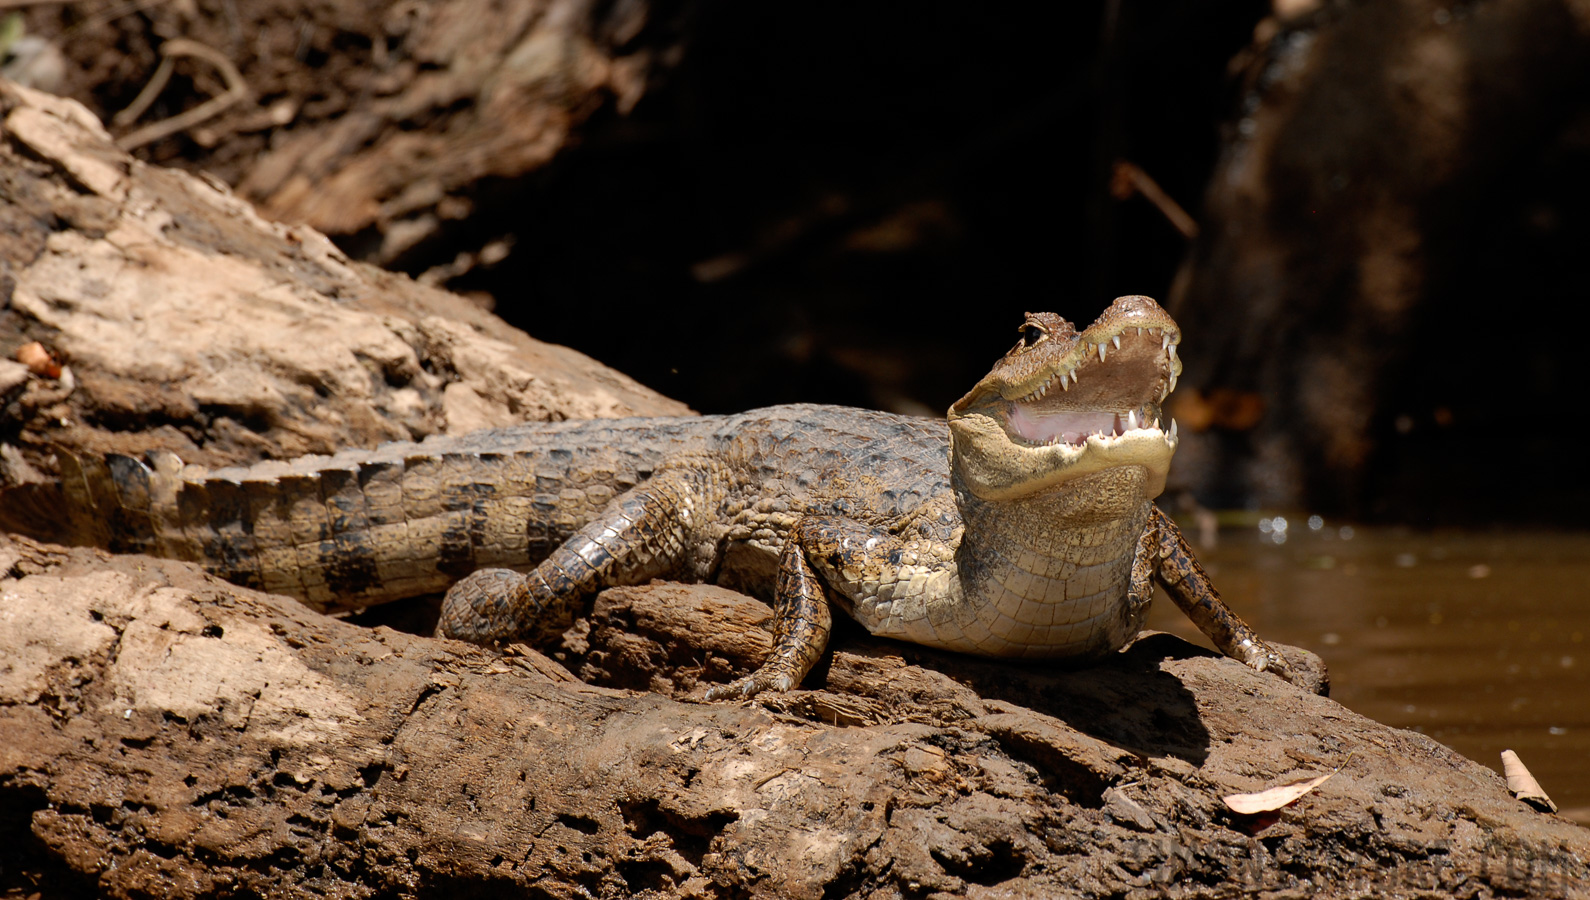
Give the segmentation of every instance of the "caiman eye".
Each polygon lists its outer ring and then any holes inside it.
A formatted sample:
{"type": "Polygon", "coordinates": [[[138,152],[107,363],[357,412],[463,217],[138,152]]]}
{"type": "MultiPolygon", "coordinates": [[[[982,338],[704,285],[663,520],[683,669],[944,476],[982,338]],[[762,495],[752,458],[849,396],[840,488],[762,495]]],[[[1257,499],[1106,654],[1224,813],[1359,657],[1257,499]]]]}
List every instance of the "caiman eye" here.
{"type": "Polygon", "coordinates": [[[1034,346],[1048,336],[1046,331],[1039,325],[1032,323],[1027,323],[1022,330],[1022,341],[1025,347],[1030,347],[1034,346]]]}

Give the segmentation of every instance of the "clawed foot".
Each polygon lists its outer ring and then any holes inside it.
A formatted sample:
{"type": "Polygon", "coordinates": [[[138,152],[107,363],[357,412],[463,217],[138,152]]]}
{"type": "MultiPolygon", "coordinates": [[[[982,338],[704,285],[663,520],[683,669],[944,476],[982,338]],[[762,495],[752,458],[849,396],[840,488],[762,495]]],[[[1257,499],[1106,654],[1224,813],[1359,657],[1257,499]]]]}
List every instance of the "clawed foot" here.
{"type": "Polygon", "coordinates": [[[1257,671],[1267,672],[1309,692],[1321,695],[1329,695],[1329,677],[1322,661],[1310,654],[1301,655],[1297,665],[1290,661],[1277,650],[1264,642],[1255,640],[1242,662],[1257,671]]]}
{"type": "Polygon", "coordinates": [[[1244,648],[1247,652],[1242,661],[1251,668],[1257,671],[1270,673],[1292,683],[1292,674],[1290,665],[1280,653],[1262,641],[1253,641],[1251,645],[1244,648]]]}
{"type": "Polygon", "coordinates": [[[791,673],[775,671],[772,666],[766,666],[751,675],[727,684],[715,686],[706,692],[706,699],[714,701],[721,700],[747,700],[764,691],[785,692],[796,686],[795,678],[791,673]]]}

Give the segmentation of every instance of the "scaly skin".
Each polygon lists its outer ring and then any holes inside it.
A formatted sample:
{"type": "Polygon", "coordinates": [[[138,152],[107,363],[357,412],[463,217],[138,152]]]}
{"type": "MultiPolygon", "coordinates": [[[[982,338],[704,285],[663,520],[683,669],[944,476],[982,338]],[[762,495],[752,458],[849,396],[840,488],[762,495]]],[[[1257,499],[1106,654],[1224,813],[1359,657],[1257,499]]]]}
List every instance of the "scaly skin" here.
{"type": "Polygon", "coordinates": [[[1158,428],[1161,403],[1179,374],[1176,325],[1151,299],[1121,298],[1083,333],[1053,314],[1030,315],[1017,346],[939,422],[847,408],[794,405],[729,416],[536,424],[208,473],[165,455],[144,463],[119,456],[62,472],[73,540],[197,561],[240,583],[298,596],[322,608],[348,607],[440,590],[451,582],[437,633],[486,644],[560,633],[597,589],[661,577],[726,584],[775,600],[775,648],[762,669],[709,695],[738,699],[797,686],[826,648],[834,602],[875,634],[991,657],[1093,658],[1118,649],[1139,632],[1156,579],[1223,652],[1256,669],[1291,677],[1283,661],[1223,604],[1174,525],[1150,502],[1163,488],[1176,437],[1158,428]]]}
{"type": "MultiPolygon", "coordinates": [[[[754,674],[708,693],[712,698],[743,698],[796,686],[819,658],[830,632],[828,600],[838,603],[872,633],[979,655],[1089,659],[1119,649],[1141,629],[1155,577],[1227,656],[1289,678],[1287,664],[1220,601],[1174,524],[1150,503],[1163,488],[1176,438],[1159,427],[1160,405],[1180,374],[1175,323],[1147,297],[1121,298],[1084,333],[1052,313],[1028,316],[1021,342],[949,412],[951,446],[948,485],[934,478],[938,463],[885,474],[885,463],[901,463],[897,447],[866,447],[803,471],[828,489],[828,497],[794,495],[764,544],[777,555],[775,645],[771,658],[754,674]],[[928,488],[907,508],[878,509],[882,486],[901,483],[884,475],[910,475],[906,484],[928,488]]],[[[438,633],[480,642],[502,641],[544,617],[561,626],[572,603],[604,585],[630,583],[635,574],[617,572],[623,546],[688,545],[692,531],[714,529],[687,515],[728,497],[786,497],[787,485],[777,477],[791,458],[763,451],[744,454],[732,445],[704,453],[704,460],[727,463],[710,478],[698,472],[666,478],[667,500],[603,513],[527,578],[501,571],[472,574],[449,592],[438,633]]],[[[760,420],[756,425],[787,437],[798,436],[760,420]]]]}

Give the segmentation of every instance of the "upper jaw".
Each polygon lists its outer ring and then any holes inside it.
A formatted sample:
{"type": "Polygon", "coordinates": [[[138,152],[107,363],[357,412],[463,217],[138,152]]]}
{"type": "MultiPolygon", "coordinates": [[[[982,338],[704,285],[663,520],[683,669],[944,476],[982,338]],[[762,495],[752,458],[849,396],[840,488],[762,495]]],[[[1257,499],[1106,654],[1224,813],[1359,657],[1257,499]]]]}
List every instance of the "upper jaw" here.
{"type": "Polygon", "coordinates": [[[1053,362],[1021,381],[997,380],[980,394],[974,393],[952,410],[952,417],[981,410],[998,418],[1013,441],[1030,445],[1064,443],[1078,446],[1090,435],[1120,435],[1137,428],[1159,428],[1161,404],[1174,387],[1181,368],[1176,349],[1179,334],[1172,328],[1130,326],[1097,334],[1092,327],[1077,338],[1071,348],[1056,354],[1053,362]]]}

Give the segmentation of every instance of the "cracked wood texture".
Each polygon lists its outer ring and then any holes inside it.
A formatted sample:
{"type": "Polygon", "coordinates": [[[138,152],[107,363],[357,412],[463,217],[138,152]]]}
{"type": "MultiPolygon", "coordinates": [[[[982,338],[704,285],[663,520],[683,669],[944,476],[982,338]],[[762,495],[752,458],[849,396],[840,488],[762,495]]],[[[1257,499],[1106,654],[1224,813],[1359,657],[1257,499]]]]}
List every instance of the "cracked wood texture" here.
{"type": "Polygon", "coordinates": [[[1419,735],[1378,725],[1323,699],[1163,635],[1151,635],[1096,668],[1075,672],[985,663],[841,632],[832,662],[801,690],[762,706],[693,703],[707,680],[742,675],[769,647],[767,606],[717,587],[663,585],[607,591],[556,652],[592,684],[531,649],[505,658],[469,645],[356,626],[206,576],[187,564],[0,539],[0,734],[0,869],[15,892],[41,880],[52,896],[426,896],[466,890],[525,897],[1035,897],[1056,895],[1225,897],[1265,889],[1318,895],[1585,896],[1590,832],[1512,800],[1498,775],[1419,735]],[[1230,814],[1218,797],[1341,767],[1341,772],[1299,803],[1266,820],[1230,814]]]}
{"type": "Polygon", "coordinates": [[[84,455],[171,450],[188,462],[215,467],[472,430],[528,420],[686,414],[690,410],[573,351],[536,341],[462,298],[347,259],[325,237],[311,230],[266,222],[246,204],[197,178],[137,162],[118,150],[92,116],[72,101],[0,84],[0,264],[0,445],[0,485],[37,480],[54,472],[50,454],[59,447],[84,455]],[[11,359],[20,346],[38,340],[66,363],[62,379],[34,377],[11,359]]]}

